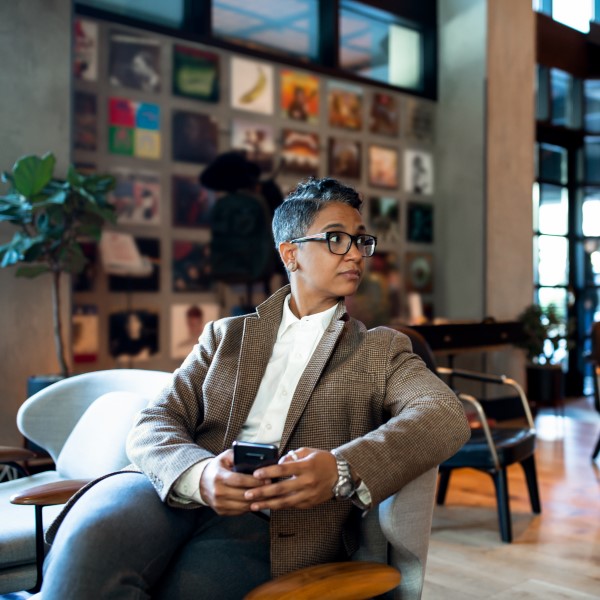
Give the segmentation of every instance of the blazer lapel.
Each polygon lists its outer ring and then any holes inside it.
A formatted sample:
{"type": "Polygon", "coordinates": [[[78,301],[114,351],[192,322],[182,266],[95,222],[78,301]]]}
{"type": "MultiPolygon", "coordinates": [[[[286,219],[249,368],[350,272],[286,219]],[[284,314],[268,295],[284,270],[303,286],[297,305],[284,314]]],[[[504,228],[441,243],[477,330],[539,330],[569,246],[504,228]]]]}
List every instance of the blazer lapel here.
{"type": "Polygon", "coordinates": [[[310,397],[337,343],[339,337],[344,328],[346,309],[343,303],[340,303],[329,326],[322,337],[297,385],[287,416],[280,445],[280,454],[283,452],[296,425],[301,416],[310,397]]]}
{"type": "Polygon", "coordinates": [[[245,319],[232,404],[224,442],[224,448],[229,448],[238,435],[247,418],[257,393],[273,349],[281,319],[283,302],[289,291],[288,285],[277,292],[257,308],[257,315],[251,315],[245,319]]]}

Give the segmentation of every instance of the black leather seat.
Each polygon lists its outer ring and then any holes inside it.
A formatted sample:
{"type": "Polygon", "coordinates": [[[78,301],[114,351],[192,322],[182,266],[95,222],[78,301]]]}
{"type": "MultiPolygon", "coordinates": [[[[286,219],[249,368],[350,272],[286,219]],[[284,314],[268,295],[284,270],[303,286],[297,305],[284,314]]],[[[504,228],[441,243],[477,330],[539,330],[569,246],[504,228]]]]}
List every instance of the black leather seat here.
{"type": "Polygon", "coordinates": [[[486,472],[492,477],[496,492],[501,539],[505,542],[512,542],[512,529],[509,502],[507,467],[517,463],[522,467],[526,478],[532,510],[536,515],[541,512],[534,453],[535,449],[536,435],[534,423],[524,391],[518,383],[508,377],[480,373],[437,366],[434,355],[422,335],[409,327],[397,328],[411,339],[414,352],[420,356],[431,370],[440,376],[447,377],[471,416],[472,432],[471,439],[452,457],[440,465],[440,471],[437,498],[437,505],[444,504],[452,470],[459,468],[472,468],[486,472]],[[510,404],[509,415],[512,420],[518,412],[524,424],[503,426],[499,419],[503,409],[495,407],[493,420],[483,406],[497,404],[502,401],[480,401],[472,396],[456,390],[455,380],[460,378],[507,386],[514,392],[510,404]]]}

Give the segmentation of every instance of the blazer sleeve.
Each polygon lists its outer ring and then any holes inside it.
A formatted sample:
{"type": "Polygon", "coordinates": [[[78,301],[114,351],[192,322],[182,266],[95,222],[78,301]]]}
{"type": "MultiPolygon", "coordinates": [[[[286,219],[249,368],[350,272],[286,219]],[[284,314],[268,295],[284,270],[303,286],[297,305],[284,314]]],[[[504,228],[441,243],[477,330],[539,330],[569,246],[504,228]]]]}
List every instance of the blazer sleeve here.
{"type": "Polygon", "coordinates": [[[203,383],[220,342],[220,332],[213,321],[206,326],[197,344],[180,367],[175,371],[171,385],[166,388],[141,412],[128,437],[126,447],[128,456],[135,466],[145,473],[153,484],[162,500],[166,501],[175,482],[190,467],[203,460],[215,456],[210,450],[200,447],[195,440],[195,432],[203,420],[203,383]]]}
{"type": "Polygon", "coordinates": [[[419,356],[413,353],[410,339],[401,333],[388,330],[390,335],[386,369],[385,406],[391,416],[389,420],[373,431],[340,447],[336,451],[349,462],[353,470],[363,481],[371,493],[373,507],[394,493],[412,480],[455,454],[470,437],[470,429],[461,403],[452,390],[435,374],[429,370],[419,356]]]}

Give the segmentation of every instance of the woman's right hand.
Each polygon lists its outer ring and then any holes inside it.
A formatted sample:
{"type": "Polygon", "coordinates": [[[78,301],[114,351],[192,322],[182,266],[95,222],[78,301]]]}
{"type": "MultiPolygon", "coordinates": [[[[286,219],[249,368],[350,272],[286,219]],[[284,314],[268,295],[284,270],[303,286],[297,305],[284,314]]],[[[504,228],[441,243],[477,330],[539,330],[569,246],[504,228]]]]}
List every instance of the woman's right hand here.
{"type": "Polygon", "coordinates": [[[199,481],[201,497],[217,514],[224,516],[233,516],[242,514],[250,511],[251,502],[243,497],[246,490],[270,483],[270,480],[258,480],[251,475],[233,472],[234,462],[233,449],[228,449],[211,460],[205,468],[199,481]]]}

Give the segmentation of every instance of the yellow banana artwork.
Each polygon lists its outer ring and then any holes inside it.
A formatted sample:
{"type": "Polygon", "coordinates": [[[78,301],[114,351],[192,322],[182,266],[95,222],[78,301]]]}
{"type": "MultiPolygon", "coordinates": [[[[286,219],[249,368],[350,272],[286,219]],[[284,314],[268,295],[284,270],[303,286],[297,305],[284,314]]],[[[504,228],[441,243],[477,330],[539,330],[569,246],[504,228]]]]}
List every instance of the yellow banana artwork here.
{"type": "Polygon", "coordinates": [[[266,87],[267,83],[267,78],[262,67],[258,66],[258,76],[255,83],[250,89],[240,96],[239,101],[242,104],[249,104],[255,101],[262,94],[266,87]]]}

